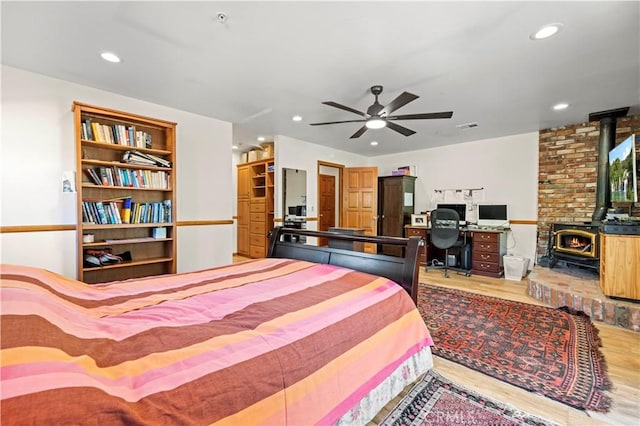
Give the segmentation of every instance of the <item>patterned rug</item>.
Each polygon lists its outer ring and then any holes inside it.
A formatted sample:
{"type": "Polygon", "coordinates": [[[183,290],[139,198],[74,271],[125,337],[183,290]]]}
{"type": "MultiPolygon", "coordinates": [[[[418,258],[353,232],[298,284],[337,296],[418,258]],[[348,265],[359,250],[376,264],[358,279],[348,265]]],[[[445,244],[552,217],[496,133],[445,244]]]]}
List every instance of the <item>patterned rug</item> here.
{"type": "Polygon", "coordinates": [[[506,404],[485,398],[477,393],[449,381],[434,371],[429,371],[421,381],[417,384],[413,388],[387,416],[380,424],[380,426],[440,425],[444,426],[459,425],[487,426],[532,425],[548,426],[556,424],[519,410],[506,404]]]}
{"type": "Polygon", "coordinates": [[[611,400],[605,393],[611,386],[607,377],[604,359],[599,349],[600,343],[597,330],[585,314],[572,314],[564,310],[505,300],[463,291],[428,285],[420,284],[418,307],[430,331],[434,341],[433,354],[460,364],[511,384],[561,402],[578,409],[605,412],[610,408],[611,400]]]}

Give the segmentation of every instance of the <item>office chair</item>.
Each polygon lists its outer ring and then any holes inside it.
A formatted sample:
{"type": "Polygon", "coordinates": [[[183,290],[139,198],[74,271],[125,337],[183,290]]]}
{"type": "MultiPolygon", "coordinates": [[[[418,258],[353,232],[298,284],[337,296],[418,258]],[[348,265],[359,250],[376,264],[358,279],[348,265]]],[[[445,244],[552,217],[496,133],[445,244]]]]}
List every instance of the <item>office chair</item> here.
{"type": "Polygon", "coordinates": [[[435,247],[445,250],[445,255],[444,266],[427,266],[426,270],[433,269],[444,269],[444,276],[449,278],[448,270],[457,268],[449,268],[448,263],[449,248],[459,247],[463,247],[463,242],[460,238],[459,233],[459,215],[454,209],[440,208],[431,211],[431,219],[430,240],[435,247]]]}

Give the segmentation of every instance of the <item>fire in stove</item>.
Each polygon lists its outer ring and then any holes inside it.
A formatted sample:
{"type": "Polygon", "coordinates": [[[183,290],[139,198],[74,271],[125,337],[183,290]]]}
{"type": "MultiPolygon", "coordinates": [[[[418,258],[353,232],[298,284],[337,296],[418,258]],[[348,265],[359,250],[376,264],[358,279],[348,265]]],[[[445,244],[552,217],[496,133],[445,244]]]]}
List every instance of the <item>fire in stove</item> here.
{"type": "Polygon", "coordinates": [[[552,225],[552,234],[550,256],[550,262],[549,266],[553,267],[558,260],[568,263],[592,268],[597,270],[599,265],[598,234],[598,226],[591,224],[566,224],[556,223],[552,225]]]}
{"type": "Polygon", "coordinates": [[[591,246],[591,241],[589,240],[584,239],[580,237],[574,236],[569,239],[569,243],[566,245],[570,248],[579,250],[583,252],[588,250],[591,246]]]}

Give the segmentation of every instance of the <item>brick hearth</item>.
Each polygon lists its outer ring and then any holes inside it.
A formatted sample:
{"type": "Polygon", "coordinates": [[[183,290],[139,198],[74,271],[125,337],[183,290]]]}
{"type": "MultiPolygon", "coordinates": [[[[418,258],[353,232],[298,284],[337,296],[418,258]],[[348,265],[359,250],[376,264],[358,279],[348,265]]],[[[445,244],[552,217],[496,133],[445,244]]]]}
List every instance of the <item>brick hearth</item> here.
{"type": "Polygon", "coordinates": [[[635,303],[628,301],[612,299],[604,296],[599,286],[599,276],[592,271],[576,268],[568,268],[559,264],[552,269],[539,266],[535,266],[528,276],[528,295],[552,307],[559,307],[566,306],[586,313],[593,320],[640,332],[640,303],[635,303]]]}

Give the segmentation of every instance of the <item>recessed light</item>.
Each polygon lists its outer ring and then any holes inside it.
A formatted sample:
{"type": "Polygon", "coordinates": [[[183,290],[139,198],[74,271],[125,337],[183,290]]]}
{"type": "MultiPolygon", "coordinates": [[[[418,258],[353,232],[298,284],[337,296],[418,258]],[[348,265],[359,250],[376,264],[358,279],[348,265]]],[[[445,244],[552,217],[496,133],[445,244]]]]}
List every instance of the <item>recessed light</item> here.
{"type": "Polygon", "coordinates": [[[232,150],[237,150],[239,148],[238,145],[232,145],[232,150]]]}
{"type": "Polygon", "coordinates": [[[370,144],[372,146],[377,146],[378,144],[378,142],[376,141],[371,141],[370,144]]]}
{"type": "Polygon", "coordinates": [[[113,53],[109,52],[103,52],[101,55],[101,57],[105,60],[109,62],[116,63],[120,62],[120,58],[118,56],[113,53]]]}
{"type": "Polygon", "coordinates": [[[292,117],[292,120],[296,122],[298,122],[302,121],[302,117],[300,115],[296,115],[292,117]]]}
{"type": "Polygon", "coordinates": [[[260,136],[260,137],[257,138],[257,140],[261,142],[264,141],[265,141],[265,137],[260,136]]]}
{"type": "Polygon", "coordinates": [[[476,122],[467,122],[469,123],[464,123],[456,125],[455,127],[461,129],[473,128],[478,127],[478,123],[476,122]]]}
{"type": "Polygon", "coordinates": [[[540,40],[545,39],[551,37],[555,35],[559,32],[563,25],[559,23],[549,24],[545,25],[537,30],[528,37],[532,40],[540,40]]]}
{"type": "Polygon", "coordinates": [[[563,110],[567,108],[568,108],[569,104],[567,103],[559,103],[553,106],[554,111],[555,110],[563,110]]]}

